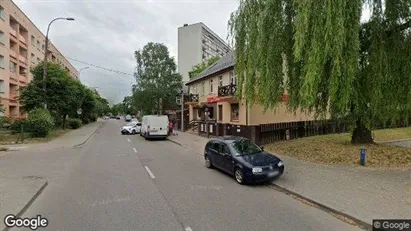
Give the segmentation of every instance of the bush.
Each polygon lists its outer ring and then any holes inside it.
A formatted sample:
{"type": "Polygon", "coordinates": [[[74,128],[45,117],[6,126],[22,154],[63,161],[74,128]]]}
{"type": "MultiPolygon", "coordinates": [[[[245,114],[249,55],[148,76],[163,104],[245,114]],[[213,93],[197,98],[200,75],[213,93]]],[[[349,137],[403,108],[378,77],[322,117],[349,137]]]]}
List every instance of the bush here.
{"type": "Polygon", "coordinates": [[[81,127],[82,123],[83,122],[79,119],[72,119],[68,120],[68,126],[73,129],[77,129],[77,128],[81,127]]]}
{"type": "Polygon", "coordinates": [[[37,137],[46,137],[54,127],[54,122],[52,117],[49,112],[45,109],[41,108],[37,108],[39,109],[35,109],[29,113],[28,122],[32,136],[37,137]]]}
{"type": "Polygon", "coordinates": [[[5,117],[0,117],[0,128],[6,128],[10,127],[11,123],[12,123],[9,118],[5,117]]]}
{"type": "Polygon", "coordinates": [[[30,126],[27,120],[25,119],[16,119],[16,120],[12,122],[9,128],[12,132],[13,133],[20,133],[21,131],[22,125],[23,127],[24,133],[30,131],[30,126]]]}
{"type": "Polygon", "coordinates": [[[90,117],[90,121],[92,122],[96,122],[97,120],[97,116],[94,115],[90,117]]]}
{"type": "Polygon", "coordinates": [[[89,118],[83,118],[82,121],[83,124],[87,124],[91,122],[90,121],[89,118]]]}

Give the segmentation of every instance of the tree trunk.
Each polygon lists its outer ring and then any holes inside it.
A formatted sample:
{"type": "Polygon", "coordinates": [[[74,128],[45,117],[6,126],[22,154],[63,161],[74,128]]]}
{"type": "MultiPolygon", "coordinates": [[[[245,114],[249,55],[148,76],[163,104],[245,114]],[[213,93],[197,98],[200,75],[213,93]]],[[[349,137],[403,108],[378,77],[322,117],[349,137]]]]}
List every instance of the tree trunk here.
{"type": "Polygon", "coordinates": [[[371,130],[367,128],[364,124],[359,121],[357,121],[356,126],[352,134],[351,143],[356,144],[369,144],[374,143],[372,136],[371,130]]]}
{"type": "Polygon", "coordinates": [[[63,115],[62,129],[65,130],[66,120],[66,115],[63,115]]]}

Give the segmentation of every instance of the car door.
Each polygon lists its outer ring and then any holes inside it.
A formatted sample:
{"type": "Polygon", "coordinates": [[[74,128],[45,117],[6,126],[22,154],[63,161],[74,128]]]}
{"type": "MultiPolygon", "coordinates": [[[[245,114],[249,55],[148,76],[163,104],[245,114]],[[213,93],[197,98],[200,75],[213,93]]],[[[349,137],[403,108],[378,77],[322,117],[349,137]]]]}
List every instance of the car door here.
{"type": "Polygon", "coordinates": [[[231,174],[233,173],[233,164],[234,166],[233,160],[232,153],[230,149],[227,144],[223,143],[220,146],[220,153],[223,170],[231,174]]]}
{"type": "Polygon", "coordinates": [[[219,142],[215,141],[211,143],[209,150],[210,153],[209,154],[211,158],[212,164],[216,167],[220,169],[223,169],[222,160],[220,153],[220,148],[221,146],[219,142]]]}

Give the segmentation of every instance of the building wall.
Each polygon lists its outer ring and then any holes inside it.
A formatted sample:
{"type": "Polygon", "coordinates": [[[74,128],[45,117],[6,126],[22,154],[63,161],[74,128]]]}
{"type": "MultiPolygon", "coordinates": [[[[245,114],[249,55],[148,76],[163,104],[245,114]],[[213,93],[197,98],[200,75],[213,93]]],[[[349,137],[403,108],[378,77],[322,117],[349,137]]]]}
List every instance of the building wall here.
{"type": "Polygon", "coordinates": [[[299,111],[294,114],[294,113],[287,111],[286,105],[282,104],[275,109],[267,110],[265,113],[262,106],[256,104],[251,106],[249,110],[251,115],[249,121],[249,125],[269,124],[272,123],[294,122],[299,121],[307,121],[314,120],[313,114],[307,114],[303,112],[299,111]]]}
{"type": "Polygon", "coordinates": [[[226,54],[229,50],[228,45],[217,35],[205,25],[202,23],[197,23],[195,24],[189,25],[178,28],[178,71],[183,77],[183,83],[187,82],[189,78],[188,72],[191,71],[193,66],[214,56],[222,56],[226,54]]]}
{"type": "MultiPolygon", "coordinates": [[[[0,84],[3,85],[0,90],[1,103],[3,106],[5,116],[17,118],[26,116],[15,97],[18,97],[20,89],[33,79],[30,69],[37,65],[44,58],[45,46],[45,37],[41,32],[19,8],[10,0],[2,0],[0,3],[0,10],[2,13],[0,20],[1,41],[0,44],[0,55],[3,56],[3,64],[4,68],[0,68],[0,84]],[[11,62],[15,64],[15,68],[11,68],[11,62]]],[[[78,72],[62,54],[49,42],[49,49],[53,54],[49,55],[50,60],[60,63],[67,69],[74,78],[78,78],[78,72]],[[51,60],[52,56],[55,56],[55,60],[51,60]]]]}

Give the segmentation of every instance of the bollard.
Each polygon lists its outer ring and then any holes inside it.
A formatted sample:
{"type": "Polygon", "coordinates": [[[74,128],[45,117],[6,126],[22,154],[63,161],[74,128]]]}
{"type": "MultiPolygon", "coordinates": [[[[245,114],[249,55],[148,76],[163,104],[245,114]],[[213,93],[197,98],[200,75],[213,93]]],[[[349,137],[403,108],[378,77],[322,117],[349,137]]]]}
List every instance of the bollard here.
{"type": "Polygon", "coordinates": [[[363,147],[362,146],[360,153],[360,163],[363,167],[366,163],[366,149],[363,147]]]}

